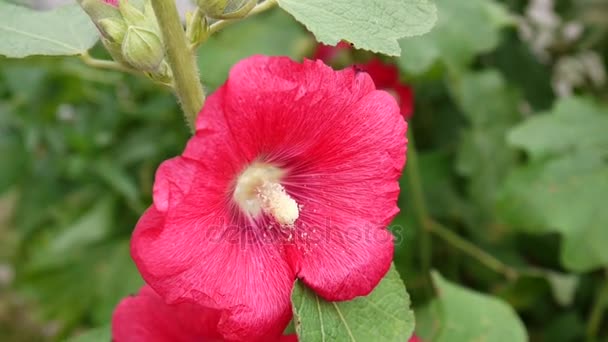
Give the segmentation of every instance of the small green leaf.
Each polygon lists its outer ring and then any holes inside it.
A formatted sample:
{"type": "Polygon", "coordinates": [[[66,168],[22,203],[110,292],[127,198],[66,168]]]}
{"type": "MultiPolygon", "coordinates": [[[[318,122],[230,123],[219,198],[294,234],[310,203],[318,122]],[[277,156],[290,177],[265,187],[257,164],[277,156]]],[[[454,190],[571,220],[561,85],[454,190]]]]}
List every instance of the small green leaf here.
{"type": "Polygon", "coordinates": [[[371,294],[365,297],[359,297],[351,301],[339,302],[329,302],[322,299],[300,281],[296,282],[292,295],[292,301],[296,330],[300,342],[315,341],[405,341],[412,334],[414,327],[414,320],[413,313],[410,309],[410,299],[396,270],[392,266],[385,277],[378,285],[371,294]]]}
{"type": "Polygon", "coordinates": [[[312,32],[319,41],[329,45],[336,45],[340,40],[345,40],[353,44],[357,48],[394,56],[398,56],[401,51],[397,39],[420,35],[429,32],[437,20],[436,8],[429,0],[309,0],[305,1],[297,0],[278,0],[281,7],[292,15],[312,32]]]}
{"type": "Polygon", "coordinates": [[[432,277],[439,297],[435,299],[417,315],[421,329],[419,331],[424,340],[439,342],[468,341],[517,342],[524,342],[528,340],[526,331],[524,326],[514,310],[502,300],[461,287],[446,280],[437,272],[433,272],[432,277]]]}
{"type": "Polygon", "coordinates": [[[74,55],[83,53],[93,46],[97,41],[99,37],[98,31],[87,15],[77,4],[63,6],[51,11],[41,12],[3,2],[0,2],[0,45],[0,54],[9,57],[20,58],[32,55],[74,55]]]}
{"type": "Polygon", "coordinates": [[[403,69],[413,74],[420,74],[425,72],[438,60],[448,67],[454,70],[459,70],[468,65],[476,54],[489,51],[496,47],[500,38],[499,29],[511,21],[508,12],[492,0],[468,0],[464,1],[446,0],[436,0],[438,15],[437,26],[428,34],[410,39],[404,39],[399,42],[402,52],[399,62],[403,69]]]}
{"type": "Polygon", "coordinates": [[[111,327],[108,325],[92,329],[87,331],[69,339],[65,342],[106,342],[111,341],[111,327]]]}

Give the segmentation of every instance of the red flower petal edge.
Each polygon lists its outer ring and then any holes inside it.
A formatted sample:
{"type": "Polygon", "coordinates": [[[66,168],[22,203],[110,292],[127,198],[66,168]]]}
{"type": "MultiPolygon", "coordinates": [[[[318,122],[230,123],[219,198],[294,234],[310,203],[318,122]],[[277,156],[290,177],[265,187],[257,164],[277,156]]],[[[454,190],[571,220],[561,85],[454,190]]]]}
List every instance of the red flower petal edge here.
{"type": "MultiPolygon", "coordinates": [[[[114,342],[188,342],[197,341],[201,342],[218,341],[223,341],[217,330],[217,325],[219,318],[218,312],[213,310],[203,308],[193,303],[182,303],[171,305],[166,304],[158,294],[148,286],[144,286],[137,295],[125,298],[119,304],[115,310],[112,319],[112,338],[114,342]]],[[[267,341],[292,342],[297,342],[296,334],[274,338],[267,341]]]]}
{"type": "Polygon", "coordinates": [[[409,342],[422,342],[422,341],[419,337],[414,334],[413,334],[408,341],[409,342]]]}
{"type": "Polygon", "coordinates": [[[389,269],[393,253],[393,236],[385,227],[397,213],[398,182],[405,160],[406,124],[393,97],[382,91],[377,91],[370,76],[350,68],[336,72],[319,61],[305,61],[300,64],[283,57],[254,56],[240,62],[231,70],[227,83],[210,96],[198,118],[195,137],[191,138],[182,156],[164,162],[156,173],[153,204],[138,222],[131,244],[132,255],[145,281],[169,303],[192,302],[219,312],[218,331],[225,339],[254,341],[280,335],[291,318],[290,292],[297,277],[327,300],[347,300],[370,293],[389,269]]]}

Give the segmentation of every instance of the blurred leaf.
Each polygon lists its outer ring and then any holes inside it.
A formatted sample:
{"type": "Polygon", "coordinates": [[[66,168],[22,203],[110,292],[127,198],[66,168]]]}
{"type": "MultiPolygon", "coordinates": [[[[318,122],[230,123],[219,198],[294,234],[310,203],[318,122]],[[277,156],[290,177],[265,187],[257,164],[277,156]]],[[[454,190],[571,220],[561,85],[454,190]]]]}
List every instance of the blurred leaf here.
{"type": "Polygon", "coordinates": [[[292,302],[296,329],[299,341],[305,342],[310,341],[344,340],[359,341],[403,341],[405,336],[410,336],[414,328],[414,318],[413,313],[410,309],[410,299],[397,272],[392,265],[389,272],[369,296],[355,298],[351,301],[337,302],[329,302],[322,299],[300,281],[296,282],[292,295],[292,302]]]}
{"type": "MultiPolygon", "coordinates": [[[[494,206],[499,188],[508,171],[515,161],[515,152],[505,144],[507,131],[519,117],[517,106],[519,99],[519,95],[507,86],[502,76],[494,70],[487,70],[479,73],[467,73],[453,85],[453,92],[459,105],[469,122],[469,128],[463,131],[456,163],[457,172],[468,179],[468,192],[479,208],[480,214],[483,218],[493,217],[494,206]]],[[[479,218],[475,220],[475,225],[480,225],[479,218]]]]}
{"type": "Polygon", "coordinates": [[[120,166],[107,160],[100,160],[96,163],[95,168],[96,174],[108,184],[111,188],[124,197],[136,212],[142,212],[145,208],[139,197],[139,191],[136,184],[129,174],[124,171],[120,166]]]}
{"type": "Polygon", "coordinates": [[[23,174],[23,170],[26,160],[25,150],[24,152],[23,146],[16,134],[12,134],[9,132],[4,132],[4,129],[0,128],[0,195],[4,192],[20,178],[23,174]]]}
{"type": "Polygon", "coordinates": [[[111,329],[110,325],[106,325],[98,328],[92,329],[78,335],[67,340],[66,342],[106,342],[111,341],[111,329]]]}
{"type": "Polygon", "coordinates": [[[320,42],[333,46],[342,40],[352,43],[356,48],[396,56],[400,55],[400,48],[397,40],[403,37],[409,37],[427,33],[433,26],[437,19],[437,8],[428,0],[309,0],[305,1],[295,0],[278,0],[280,6],[302,23],[312,32],[320,42]]]}
{"type": "Polygon", "coordinates": [[[499,203],[503,218],[517,228],[532,232],[559,232],[563,237],[561,256],[563,265],[574,271],[585,271],[608,264],[608,229],[608,212],[603,208],[608,201],[608,162],[606,158],[608,150],[608,137],[602,129],[607,127],[608,109],[599,107],[585,100],[579,99],[566,99],[557,104],[552,112],[539,115],[528,120],[515,128],[508,137],[511,144],[525,148],[531,156],[538,158],[512,172],[506,183],[499,203]]]}
{"type": "Polygon", "coordinates": [[[531,118],[511,131],[508,137],[509,143],[517,147],[524,149],[534,158],[562,153],[569,153],[586,150],[602,150],[608,153],[608,109],[586,99],[574,97],[559,101],[549,113],[542,113],[531,118]]]}
{"type": "Polygon", "coordinates": [[[273,56],[280,55],[286,55],[295,58],[299,57],[299,46],[308,36],[300,25],[284,12],[279,10],[274,10],[269,13],[255,16],[225,29],[209,38],[199,51],[198,62],[204,84],[213,90],[226,81],[229,69],[240,60],[254,54],[261,54],[273,56]]]}
{"type": "Polygon", "coordinates": [[[71,55],[80,54],[88,50],[97,42],[99,35],[93,23],[81,8],[76,4],[63,6],[50,11],[41,12],[3,2],[0,2],[0,31],[2,35],[0,42],[0,55],[20,58],[32,55],[71,55]]]}
{"type": "Polygon", "coordinates": [[[130,255],[130,244],[128,240],[124,240],[114,245],[107,256],[107,262],[102,265],[99,270],[99,282],[96,288],[98,296],[97,304],[92,312],[94,322],[98,324],[102,324],[110,321],[114,310],[118,303],[124,298],[137,292],[144,283],[130,255]]]}
{"type": "Polygon", "coordinates": [[[101,199],[95,206],[79,219],[71,225],[63,229],[60,234],[55,236],[49,247],[52,254],[63,254],[69,249],[86,245],[100,240],[108,234],[113,216],[112,211],[112,201],[109,199],[101,199]]]}
{"type": "Polygon", "coordinates": [[[492,0],[469,0],[465,1],[443,0],[436,0],[438,15],[437,24],[430,33],[423,36],[400,40],[399,42],[402,52],[399,62],[400,66],[406,71],[413,74],[421,74],[428,70],[438,60],[452,70],[459,71],[468,65],[477,54],[490,51],[498,45],[500,37],[500,28],[511,21],[509,14],[503,7],[492,0]]]}
{"type": "Polygon", "coordinates": [[[585,271],[608,264],[608,229],[608,213],[604,208],[608,200],[608,168],[604,159],[597,155],[586,153],[581,153],[574,155],[568,155],[558,159],[544,162],[532,163],[515,170],[509,177],[505,185],[499,204],[500,209],[505,220],[516,228],[539,233],[556,231],[562,234],[564,239],[561,254],[562,263],[569,269],[577,271],[585,271]]]}
{"type": "Polygon", "coordinates": [[[520,319],[512,308],[502,300],[461,287],[443,279],[439,273],[433,271],[432,278],[438,294],[438,298],[433,300],[426,309],[421,310],[417,317],[420,323],[422,338],[429,341],[442,342],[463,341],[461,342],[478,341],[507,342],[523,342],[529,340],[524,326],[520,319]]]}

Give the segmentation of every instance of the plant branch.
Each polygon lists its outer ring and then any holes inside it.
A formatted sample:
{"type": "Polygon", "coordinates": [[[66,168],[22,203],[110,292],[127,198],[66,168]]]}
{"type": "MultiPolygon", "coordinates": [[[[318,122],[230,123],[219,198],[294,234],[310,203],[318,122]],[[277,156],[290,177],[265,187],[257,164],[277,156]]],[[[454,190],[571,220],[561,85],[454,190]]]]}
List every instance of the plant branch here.
{"type": "MultiPolygon", "coordinates": [[[[520,272],[514,268],[506,264],[469,241],[461,237],[446,227],[435,221],[431,220],[430,219],[428,227],[433,233],[455,247],[474,258],[487,267],[495,272],[503,275],[508,279],[512,280],[520,276],[520,272]]],[[[532,270],[525,272],[530,274],[538,272],[532,270]]]]}
{"type": "Polygon", "coordinates": [[[119,63],[114,61],[97,59],[92,57],[87,51],[78,56],[86,65],[97,68],[102,69],[131,73],[132,74],[140,74],[139,72],[133,69],[126,67],[119,63]]]}
{"type": "Polygon", "coordinates": [[[597,291],[596,298],[591,310],[587,325],[587,340],[591,342],[592,341],[596,341],[597,335],[598,335],[605,311],[608,309],[608,270],[606,270],[605,276],[605,280],[601,287],[597,291]]]}
{"type": "Polygon", "coordinates": [[[220,30],[226,27],[247,17],[255,15],[270,9],[274,7],[277,3],[277,0],[265,0],[265,1],[256,5],[244,18],[220,20],[210,25],[209,30],[209,36],[220,30]]]}
{"type": "Polygon", "coordinates": [[[161,31],[166,53],[167,60],[171,68],[174,80],[174,87],[176,94],[184,112],[186,120],[192,131],[194,131],[196,118],[204,103],[205,97],[203,89],[200,80],[195,57],[190,48],[176,8],[175,2],[167,0],[152,0],[151,2],[161,31]]]}

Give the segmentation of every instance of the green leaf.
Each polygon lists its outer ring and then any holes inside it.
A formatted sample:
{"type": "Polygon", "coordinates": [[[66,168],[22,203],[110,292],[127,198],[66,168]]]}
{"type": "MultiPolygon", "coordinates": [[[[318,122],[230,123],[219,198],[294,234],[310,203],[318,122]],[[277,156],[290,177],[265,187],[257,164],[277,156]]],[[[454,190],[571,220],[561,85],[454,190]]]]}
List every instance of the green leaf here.
{"type": "Polygon", "coordinates": [[[21,58],[32,55],[72,55],[84,53],[97,42],[99,35],[94,25],[78,4],[62,6],[51,11],[41,12],[3,2],[0,2],[0,45],[0,54],[9,57],[21,58]]]}
{"type": "Polygon", "coordinates": [[[572,97],[558,102],[552,112],[534,116],[511,131],[507,140],[513,145],[524,149],[533,157],[537,158],[546,155],[575,150],[598,149],[606,150],[608,144],[608,109],[583,98],[572,97]]]}
{"type": "Polygon", "coordinates": [[[461,287],[446,280],[437,272],[433,272],[432,276],[438,295],[431,303],[417,314],[420,328],[418,331],[424,340],[439,342],[446,342],[461,341],[524,342],[528,340],[525,328],[515,311],[505,302],[497,298],[461,287]]]}
{"type": "Polygon", "coordinates": [[[460,70],[467,66],[477,54],[490,51],[498,45],[500,38],[500,28],[511,21],[510,16],[504,8],[492,0],[468,0],[464,1],[444,0],[436,0],[438,11],[438,19],[436,27],[427,35],[399,41],[402,52],[399,61],[400,66],[409,73],[420,74],[428,70],[435,62],[439,61],[449,68],[455,70],[460,70]]]}
{"type": "Polygon", "coordinates": [[[319,41],[329,45],[336,45],[340,40],[345,40],[353,44],[357,48],[394,56],[398,56],[401,51],[397,39],[420,35],[429,32],[437,20],[436,8],[429,0],[309,0],[305,1],[297,0],[278,0],[279,5],[307,27],[319,41]]]}
{"type": "Polygon", "coordinates": [[[329,302],[322,299],[300,281],[296,282],[292,295],[292,302],[298,337],[300,342],[315,341],[404,341],[412,334],[414,327],[414,320],[413,313],[410,309],[410,299],[396,270],[392,266],[385,277],[378,285],[371,294],[365,297],[359,297],[351,301],[339,302],[329,302]]]}
{"type": "Polygon", "coordinates": [[[211,89],[215,89],[225,81],[232,66],[242,59],[255,54],[261,54],[273,56],[280,55],[287,55],[297,59],[300,54],[298,50],[300,43],[306,41],[307,35],[301,26],[296,23],[290,16],[279,10],[274,10],[269,13],[255,16],[229,27],[210,37],[199,51],[198,62],[204,84],[211,89]]]}
{"type": "Polygon", "coordinates": [[[111,327],[108,325],[89,330],[83,333],[69,339],[65,342],[106,342],[111,341],[111,327]]]}
{"type": "Polygon", "coordinates": [[[532,163],[515,170],[509,177],[505,185],[499,204],[499,208],[505,220],[515,228],[536,233],[558,232],[562,234],[564,240],[561,249],[562,264],[573,271],[585,271],[608,264],[608,229],[608,213],[605,209],[605,205],[608,201],[608,166],[605,160],[596,154],[581,153],[552,160],[532,163]]]}
{"type": "Polygon", "coordinates": [[[608,213],[605,209],[605,205],[608,201],[608,162],[606,158],[608,150],[608,137],[605,133],[608,126],[608,108],[602,107],[580,98],[564,99],[557,104],[552,112],[535,116],[513,129],[509,135],[509,143],[523,148],[532,156],[532,161],[515,170],[509,177],[504,186],[499,203],[500,212],[504,220],[515,228],[536,233],[559,232],[563,237],[561,252],[562,264],[571,270],[583,272],[608,264],[608,229],[608,213]]]}

